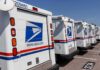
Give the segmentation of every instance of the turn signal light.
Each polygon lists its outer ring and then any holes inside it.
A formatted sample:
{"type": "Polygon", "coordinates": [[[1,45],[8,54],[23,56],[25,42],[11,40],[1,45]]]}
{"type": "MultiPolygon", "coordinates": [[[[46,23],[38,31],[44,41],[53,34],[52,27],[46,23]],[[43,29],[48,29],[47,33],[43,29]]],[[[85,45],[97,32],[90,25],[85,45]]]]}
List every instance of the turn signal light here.
{"type": "Polygon", "coordinates": [[[11,26],[15,26],[15,20],[12,16],[10,19],[10,22],[11,26]]]}
{"type": "Polygon", "coordinates": [[[13,48],[12,53],[13,51],[13,56],[17,56],[17,48],[13,48]]]}
{"type": "Polygon", "coordinates": [[[16,38],[12,38],[12,45],[14,48],[17,44],[16,38]]]}
{"type": "Polygon", "coordinates": [[[50,28],[52,29],[52,24],[50,24],[50,28]]]}
{"type": "Polygon", "coordinates": [[[54,41],[54,37],[52,35],[51,40],[52,41],[54,41]]]}
{"type": "Polygon", "coordinates": [[[12,28],[11,30],[11,34],[14,38],[16,36],[16,32],[15,28],[12,28]]]}

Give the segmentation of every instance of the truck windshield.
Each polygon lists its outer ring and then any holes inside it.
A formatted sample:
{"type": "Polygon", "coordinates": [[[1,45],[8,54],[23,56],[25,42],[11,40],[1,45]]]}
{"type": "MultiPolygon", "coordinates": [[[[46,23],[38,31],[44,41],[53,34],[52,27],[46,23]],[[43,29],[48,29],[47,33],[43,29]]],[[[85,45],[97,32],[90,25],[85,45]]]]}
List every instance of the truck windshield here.
{"type": "Polygon", "coordinates": [[[76,23],[76,27],[77,33],[80,33],[82,31],[83,27],[84,26],[80,23],[76,23]]]}
{"type": "Polygon", "coordinates": [[[89,24],[89,34],[91,32],[92,28],[89,24]]]}
{"type": "Polygon", "coordinates": [[[98,33],[99,29],[100,28],[96,27],[96,35],[98,33]]]}
{"type": "Polygon", "coordinates": [[[87,28],[84,29],[84,34],[87,35],[87,28]]]}

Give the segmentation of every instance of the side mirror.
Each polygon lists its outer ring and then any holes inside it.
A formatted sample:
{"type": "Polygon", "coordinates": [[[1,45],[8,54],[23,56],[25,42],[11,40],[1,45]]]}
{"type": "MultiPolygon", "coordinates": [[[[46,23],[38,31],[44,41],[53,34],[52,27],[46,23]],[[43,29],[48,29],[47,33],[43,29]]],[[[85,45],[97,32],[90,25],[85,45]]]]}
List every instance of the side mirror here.
{"type": "Polygon", "coordinates": [[[0,10],[4,11],[8,11],[12,9],[13,8],[15,4],[13,0],[0,0],[0,10]]]}

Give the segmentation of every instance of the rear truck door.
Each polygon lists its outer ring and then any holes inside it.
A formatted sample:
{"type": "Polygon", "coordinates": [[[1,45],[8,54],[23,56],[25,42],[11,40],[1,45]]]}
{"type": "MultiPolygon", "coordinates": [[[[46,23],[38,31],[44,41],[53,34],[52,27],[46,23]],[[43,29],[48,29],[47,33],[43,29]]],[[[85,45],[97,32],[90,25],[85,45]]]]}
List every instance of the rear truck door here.
{"type": "Polygon", "coordinates": [[[86,46],[88,46],[88,30],[86,25],[85,24],[84,31],[84,39],[85,37],[86,46]]]}
{"type": "Polygon", "coordinates": [[[15,17],[16,19],[16,26],[15,24],[16,32],[17,43],[17,47],[19,50],[19,54],[21,58],[20,59],[22,66],[24,65],[26,66],[24,66],[26,70],[27,69],[29,68],[45,62],[49,60],[50,60],[49,51],[49,44],[48,40],[49,41],[47,29],[47,16],[38,14],[36,13],[34,13],[27,11],[19,9],[17,9],[17,17],[15,17]],[[30,63],[29,64],[29,65],[26,64],[30,63]]]}
{"type": "Polygon", "coordinates": [[[73,41],[73,31],[72,33],[73,28],[73,24],[68,22],[66,25],[66,35],[67,41],[68,43],[72,41],[73,41]]]}

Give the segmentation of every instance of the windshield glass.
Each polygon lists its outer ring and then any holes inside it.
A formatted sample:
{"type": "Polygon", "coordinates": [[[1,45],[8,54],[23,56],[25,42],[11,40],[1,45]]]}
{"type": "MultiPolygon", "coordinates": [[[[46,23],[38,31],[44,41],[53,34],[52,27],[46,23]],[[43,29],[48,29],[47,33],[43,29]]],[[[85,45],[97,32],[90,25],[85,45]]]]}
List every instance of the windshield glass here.
{"type": "Polygon", "coordinates": [[[98,33],[99,29],[100,28],[96,27],[96,33],[98,33]]]}
{"type": "Polygon", "coordinates": [[[83,27],[84,26],[80,23],[76,23],[76,27],[77,33],[80,33],[82,31],[83,27]]]}
{"type": "Polygon", "coordinates": [[[91,32],[92,28],[89,24],[89,34],[91,32]]]}
{"type": "Polygon", "coordinates": [[[84,29],[84,34],[87,35],[87,28],[84,29]]]}

